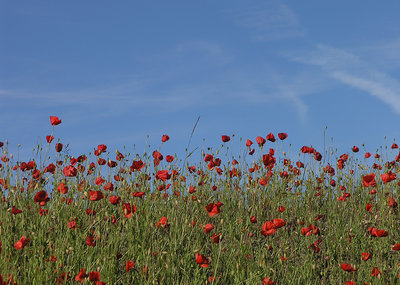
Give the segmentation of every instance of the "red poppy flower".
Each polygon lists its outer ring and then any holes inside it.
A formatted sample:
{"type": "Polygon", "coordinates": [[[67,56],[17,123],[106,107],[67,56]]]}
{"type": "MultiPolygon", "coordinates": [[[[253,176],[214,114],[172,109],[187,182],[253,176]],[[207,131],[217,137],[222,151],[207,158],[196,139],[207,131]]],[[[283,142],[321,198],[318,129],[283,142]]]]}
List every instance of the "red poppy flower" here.
{"type": "Polygon", "coordinates": [[[288,137],[287,133],[278,133],[278,136],[280,140],[284,140],[288,137]]]}
{"type": "Polygon", "coordinates": [[[253,143],[251,140],[247,139],[246,144],[247,147],[250,147],[253,143]]]}
{"type": "Polygon", "coordinates": [[[155,179],[162,179],[160,180],[165,181],[171,178],[171,174],[169,174],[168,170],[162,170],[158,171],[155,177],[157,178],[155,179]]]}
{"type": "Polygon", "coordinates": [[[276,158],[273,156],[272,149],[270,149],[270,153],[266,154],[263,155],[262,160],[263,158],[263,163],[266,168],[271,169],[273,168],[276,162],[276,158]]]}
{"type": "Polygon", "coordinates": [[[154,151],[152,155],[155,161],[159,161],[163,160],[163,156],[160,152],[156,151],[154,151]]]}
{"type": "Polygon", "coordinates": [[[0,179],[0,185],[4,187],[4,189],[8,189],[8,185],[6,180],[4,179],[0,179]]]}
{"type": "Polygon", "coordinates": [[[373,276],[371,277],[377,276],[381,274],[381,271],[376,267],[375,266],[372,270],[371,276],[373,276]]]}
{"type": "Polygon", "coordinates": [[[366,261],[371,258],[372,254],[366,252],[362,252],[362,253],[361,257],[363,261],[366,261]]]}
{"type": "Polygon", "coordinates": [[[50,143],[53,141],[54,137],[52,135],[48,135],[47,137],[46,135],[46,140],[49,144],[50,143]]]}
{"type": "Polygon", "coordinates": [[[166,161],[170,163],[171,162],[174,160],[174,157],[170,155],[167,155],[166,157],[166,161]]]}
{"type": "Polygon", "coordinates": [[[213,240],[213,243],[219,243],[221,239],[220,240],[221,233],[217,234],[214,233],[210,238],[213,240]]]}
{"type": "Polygon", "coordinates": [[[85,268],[81,268],[80,272],[78,274],[75,278],[75,281],[80,282],[84,282],[84,279],[88,277],[88,276],[85,272],[85,268]]]}
{"type": "Polygon", "coordinates": [[[399,148],[397,144],[395,143],[393,143],[391,147],[391,149],[398,149],[399,148]]]}
{"type": "Polygon", "coordinates": [[[75,164],[79,161],[75,158],[73,156],[70,160],[70,164],[74,166],[75,166],[75,164]]]}
{"type": "Polygon", "coordinates": [[[75,177],[77,174],[77,169],[73,166],[71,165],[66,166],[63,170],[63,174],[67,177],[75,177]]]}
{"type": "Polygon", "coordinates": [[[97,271],[92,271],[94,272],[89,272],[89,280],[92,282],[96,281],[100,281],[100,273],[97,271]]]}
{"type": "Polygon", "coordinates": [[[133,161],[131,166],[130,169],[132,171],[140,171],[145,165],[142,160],[137,160],[139,161],[133,161]]]}
{"type": "Polygon", "coordinates": [[[35,162],[36,161],[29,161],[28,163],[22,162],[20,166],[21,171],[25,171],[30,170],[37,168],[37,166],[35,162]]]}
{"type": "Polygon", "coordinates": [[[98,144],[97,150],[98,154],[100,154],[106,152],[107,148],[107,146],[103,144],[99,145],[98,144]]]}
{"type": "Polygon", "coordinates": [[[52,163],[50,163],[46,168],[45,166],[44,173],[46,173],[48,172],[54,174],[56,169],[56,166],[52,163]]]}
{"type": "Polygon", "coordinates": [[[353,272],[359,270],[354,268],[349,264],[345,263],[342,263],[341,266],[342,269],[347,272],[353,272]]]}
{"type": "Polygon", "coordinates": [[[256,141],[259,146],[263,146],[266,142],[266,141],[263,137],[259,136],[256,138],[256,141]]]}
{"type": "Polygon", "coordinates": [[[365,175],[363,178],[363,186],[366,187],[373,186],[371,187],[376,187],[375,175],[376,174],[372,173],[368,175],[365,175]]]}
{"type": "Polygon", "coordinates": [[[376,232],[375,232],[377,237],[384,237],[388,236],[388,232],[384,230],[376,230],[376,232]]]}
{"type": "Polygon", "coordinates": [[[107,182],[109,183],[106,183],[103,187],[104,190],[112,192],[114,190],[114,186],[111,182],[107,182]]]}
{"type": "Polygon", "coordinates": [[[40,191],[35,195],[34,200],[35,202],[40,203],[41,206],[45,205],[50,199],[49,200],[48,195],[46,191],[42,190],[43,191],[40,191]]]}
{"type": "Polygon", "coordinates": [[[275,228],[280,228],[286,225],[286,223],[283,219],[277,218],[279,219],[273,219],[272,222],[274,224],[275,228]]]}
{"type": "Polygon", "coordinates": [[[400,243],[395,243],[397,244],[393,245],[392,249],[396,251],[399,251],[400,249],[400,243]]]}
{"type": "Polygon", "coordinates": [[[208,233],[214,229],[214,228],[213,224],[208,224],[204,226],[205,232],[206,233],[208,233]]]}
{"type": "Polygon", "coordinates": [[[62,284],[66,281],[68,282],[71,278],[71,277],[70,273],[66,274],[68,273],[64,272],[56,279],[56,284],[62,284]]]}
{"type": "Polygon", "coordinates": [[[96,243],[93,237],[92,236],[88,236],[86,240],[86,244],[89,246],[93,247],[97,244],[96,243]]]}
{"type": "Polygon", "coordinates": [[[41,177],[41,173],[39,169],[36,169],[32,171],[32,175],[33,179],[37,180],[41,177]]]}
{"type": "Polygon", "coordinates": [[[67,227],[71,229],[75,229],[77,225],[77,221],[76,223],[77,218],[73,219],[69,219],[69,222],[67,223],[67,227]]]}
{"type": "Polygon", "coordinates": [[[275,142],[276,140],[273,134],[271,133],[269,133],[266,137],[266,139],[272,142],[275,142]]]}
{"type": "Polygon", "coordinates": [[[205,157],[204,161],[207,162],[211,162],[213,159],[213,155],[207,153],[207,155],[205,157]]]}
{"type": "Polygon", "coordinates": [[[22,213],[22,210],[18,209],[14,206],[12,206],[12,210],[11,213],[15,215],[20,214],[18,213],[22,213]]]}
{"type": "Polygon", "coordinates": [[[126,272],[129,272],[134,266],[134,262],[130,260],[129,259],[126,263],[126,272]]]}
{"type": "Polygon", "coordinates": [[[382,180],[384,184],[388,183],[396,179],[396,174],[391,172],[390,170],[388,173],[382,174],[380,175],[382,180]]]}
{"type": "Polygon", "coordinates": [[[370,227],[368,230],[373,237],[384,237],[388,236],[388,232],[384,230],[378,230],[374,227],[370,227]]]}
{"type": "Polygon", "coordinates": [[[168,228],[168,219],[164,216],[162,217],[161,218],[159,222],[157,222],[156,226],[159,227],[161,226],[165,228],[168,228]]]}
{"type": "Polygon", "coordinates": [[[190,194],[192,194],[196,192],[196,188],[192,186],[189,186],[189,190],[188,188],[190,194]]]}
{"type": "Polygon", "coordinates": [[[320,214],[319,215],[315,217],[314,221],[317,221],[323,218],[325,216],[320,214]]]}
{"type": "Polygon", "coordinates": [[[367,154],[366,152],[364,156],[366,157],[364,158],[368,158],[371,157],[371,153],[367,152],[367,154]]]}
{"type": "Polygon", "coordinates": [[[226,135],[222,135],[221,137],[223,142],[229,142],[230,141],[230,137],[226,135]]]}
{"type": "Polygon", "coordinates": [[[395,243],[397,244],[393,245],[392,250],[397,251],[399,251],[400,249],[400,244],[399,243],[395,243]]]}
{"type": "Polygon", "coordinates": [[[265,277],[262,279],[263,285],[271,285],[276,283],[271,279],[269,277],[265,277]]]}
{"type": "Polygon", "coordinates": [[[123,160],[125,157],[124,155],[117,150],[116,153],[116,160],[119,161],[123,160]]]}
{"type": "Polygon", "coordinates": [[[315,151],[314,154],[314,159],[318,161],[321,161],[322,160],[322,156],[321,153],[315,151]]]}
{"type": "Polygon", "coordinates": [[[45,260],[45,262],[50,262],[51,261],[56,262],[57,260],[57,258],[53,255],[51,255],[50,259],[45,260]]]}
{"type": "Polygon", "coordinates": [[[124,214],[126,218],[130,218],[132,214],[136,213],[137,209],[135,205],[131,205],[130,203],[123,203],[122,207],[123,209],[123,214],[124,214]]]}
{"type": "Polygon", "coordinates": [[[345,285],[356,285],[356,282],[354,281],[345,281],[345,285]]]}
{"type": "Polygon", "coordinates": [[[29,242],[30,240],[31,239],[27,238],[23,235],[19,241],[18,241],[14,244],[14,248],[17,250],[23,249],[29,242]]]}
{"type": "Polygon", "coordinates": [[[255,216],[251,216],[250,219],[251,222],[253,223],[257,223],[257,220],[255,216]]]}
{"type": "Polygon", "coordinates": [[[207,258],[203,255],[196,253],[195,255],[196,263],[200,265],[201,267],[205,268],[209,267],[209,262],[207,258]]]}
{"type": "Polygon", "coordinates": [[[356,153],[359,151],[359,148],[356,146],[353,146],[352,150],[355,154],[356,153]]]}
{"type": "Polygon", "coordinates": [[[372,208],[372,205],[368,203],[367,203],[366,207],[366,211],[371,212],[372,208]]]}
{"type": "Polygon", "coordinates": [[[116,161],[114,161],[108,160],[107,165],[111,168],[113,168],[117,166],[118,165],[116,161]]]}
{"type": "Polygon", "coordinates": [[[95,191],[89,190],[89,200],[92,201],[98,201],[104,198],[104,196],[102,192],[100,191],[95,191]]]}
{"type": "Polygon", "coordinates": [[[389,207],[394,208],[395,208],[399,205],[398,204],[392,197],[388,197],[388,201],[389,207]]]}
{"type": "Polygon", "coordinates": [[[165,142],[169,140],[170,139],[168,135],[163,135],[162,138],[162,142],[165,142]]]}
{"type": "Polygon", "coordinates": [[[101,177],[97,177],[95,180],[95,184],[98,185],[100,185],[104,183],[106,181],[101,177]]]}
{"type": "Polygon", "coordinates": [[[110,197],[109,200],[111,204],[115,205],[120,203],[121,202],[121,198],[117,196],[114,196],[114,195],[110,197]]]}
{"type": "Polygon", "coordinates": [[[40,216],[47,215],[49,212],[48,208],[47,210],[45,210],[40,207],[39,210],[39,214],[40,216]]]}
{"type": "Polygon", "coordinates": [[[315,150],[313,149],[315,148],[304,146],[301,148],[301,152],[303,153],[307,153],[310,154],[314,153],[315,150]]]}
{"type": "Polygon", "coordinates": [[[61,193],[62,194],[67,194],[68,192],[68,186],[64,186],[66,185],[62,182],[61,182],[57,189],[57,191],[61,193]]]}
{"type": "Polygon", "coordinates": [[[58,125],[62,122],[58,117],[54,116],[50,116],[50,119],[51,125],[56,126],[54,125],[58,125]]]}
{"type": "Polygon", "coordinates": [[[261,233],[265,236],[268,236],[274,234],[276,231],[276,227],[274,223],[270,221],[267,221],[263,224],[261,233]]]}
{"type": "Polygon", "coordinates": [[[87,209],[86,212],[86,214],[92,216],[96,214],[97,212],[96,211],[91,209],[87,209]]]}
{"type": "Polygon", "coordinates": [[[139,197],[139,198],[145,195],[145,192],[141,192],[135,191],[133,194],[134,197],[139,197]]]}
{"type": "Polygon", "coordinates": [[[313,234],[315,235],[319,235],[320,233],[319,228],[311,224],[307,227],[303,227],[301,230],[301,233],[304,235],[309,236],[313,234]]]}
{"type": "Polygon", "coordinates": [[[263,178],[259,180],[259,184],[263,186],[267,185],[268,181],[268,178],[263,178]]]}
{"type": "Polygon", "coordinates": [[[224,204],[220,202],[216,202],[218,203],[212,203],[208,205],[205,207],[207,211],[208,212],[210,217],[212,217],[219,213],[220,213],[220,207],[224,204]]]}
{"type": "Polygon", "coordinates": [[[57,143],[55,146],[56,153],[57,152],[61,152],[62,148],[63,148],[63,144],[61,143],[57,143]]]}

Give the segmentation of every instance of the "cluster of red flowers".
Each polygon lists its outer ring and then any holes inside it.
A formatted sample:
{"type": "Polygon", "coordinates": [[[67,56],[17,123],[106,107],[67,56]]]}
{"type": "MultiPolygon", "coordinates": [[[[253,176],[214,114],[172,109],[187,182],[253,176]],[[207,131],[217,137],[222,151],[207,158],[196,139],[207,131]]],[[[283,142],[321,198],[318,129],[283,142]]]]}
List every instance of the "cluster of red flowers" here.
{"type": "MultiPolygon", "coordinates": [[[[51,163],[42,169],[33,161],[18,163],[11,169],[22,172],[26,177],[26,191],[30,190],[40,216],[48,216],[50,202],[58,195],[67,206],[75,201],[70,194],[79,190],[79,196],[91,205],[105,203],[111,204],[117,211],[103,219],[109,223],[116,224],[121,218],[125,223],[136,219],[143,210],[140,203],[132,202],[129,197],[142,202],[143,197],[153,199],[158,195],[167,200],[175,196],[184,201],[199,201],[202,213],[207,220],[206,225],[200,225],[210,244],[224,244],[227,239],[223,230],[219,231],[217,222],[228,205],[224,205],[222,196],[214,196],[214,200],[202,198],[202,187],[211,179],[203,170],[195,166],[185,166],[188,172],[196,177],[194,184],[177,190],[178,186],[186,182],[186,178],[180,173],[181,169],[173,167],[174,156],[166,155],[165,160],[168,165],[168,170],[163,165],[164,156],[160,151],[154,151],[146,164],[140,159],[134,160],[124,168],[124,163],[128,160],[122,152],[116,151],[115,161],[110,159],[106,160],[103,155],[107,150],[107,145],[101,144],[94,149],[95,161],[84,165],[87,156],[71,157],[51,163]],[[54,193],[43,189],[48,175],[52,175],[59,172],[62,178],[54,184],[54,193]],[[151,193],[137,190],[148,181],[152,181],[155,191],[151,193]],[[101,173],[96,168],[103,165],[114,173],[111,177],[101,173]],[[134,182],[124,181],[126,173],[141,177],[134,182]],[[85,172],[91,177],[92,185],[84,177],[85,172]],[[72,179],[78,181],[79,185],[73,186],[72,179]],[[126,190],[128,194],[122,194],[126,190]]],[[[341,206],[354,198],[354,191],[350,188],[355,187],[372,195],[370,199],[363,202],[362,209],[367,201],[363,214],[369,215],[377,209],[382,210],[382,205],[389,211],[398,213],[396,193],[378,193],[382,189],[389,189],[389,183],[397,180],[398,166],[395,162],[400,162],[400,152],[394,161],[386,163],[384,172],[381,165],[374,163],[372,172],[364,172],[359,176],[358,185],[343,184],[342,171],[352,163],[346,152],[331,164],[322,165],[322,155],[313,147],[303,146],[300,151],[307,157],[310,153],[312,162],[320,163],[321,174],[311,177],[315,187],[312,197],[320,197],[331,191],[341,206]],[[376,203],[376,193],[384,195],[383,204],[376,203]]],[[[250,225],[257,228],[245,236],[252,237],[256,234],[269,241],[285,231],[291,234],[295,232],[310,245],[311,253],[317,255],[323,253],[325,242],[324,233],[326,217],[320,213],[314,220],[305,221],[292,219],[288,213],[291,209],[289,204],[275,205],[275,215],[283,217],[266,220],[260,228],[255,214],[250,216],[250,225]]],[[[298,196],[303,182],[300,174],[305,171],[305,164],[300,161],[293,163],[288,157],[283,160],[283,169],[276,170],[281,162],[275,157],[275,148],[270,148],[262,154],[262,159],[248,169],[248,188],[260,187],[267,190],[271,180],[276,179],[282,183],[281,196],[291,193],[298,196]],[[262,173],[262,177],[256,177],[255,173],[262,173]]],[[[221,159],[212,154],[202,154],[210,173],[220,176],[225,173],[230,186],[235,187],[235,191],[240,192],[240,184],[234,183],[242,178],[241,162],[233,158],[226,169],[221,166],[221,159]]],[[[165,213],[159,215],[151,224],[159,235],[168,234],[178,222],[165,213]]],[[[363,232],[369,240],[386,240],[378,238],[391,237],[392,233],[375,227],[378,223],[376,216],[373,225],[369,218],[363,232]]],[[[208,268],[214,263],[211,253],[197,249],[190,254],[195,257],[193,263],[203,268],[208,268]]],[[[101,280],[99,271],[86,272],[85,267],[74,277],[77,282],[88,280],[97,284],[106,284],[101,280]]],[[[22,253],[35,242],[30,234],[15,237],[14,249],[22,253]]],[[[89,230],[81,244],[90,248],[99,247],[100,235],[93,230],[89,230]]],[[[78,233],[84,224],[84,220],[73,215],[65,222],[70,233],[78,233]]],[[[272,132],[264,137],[258,135],[255,140],[261,153],[266,144],[276,143],[276,138],[272,132]]],[[[367,263],[360,262],[355,265],[340,262],[340,267],[344,272],[354,273],[367,263]]],[[[9,190],[11,182],[4,176],[0,181],[0,190],[9,190]]],[[[138,268],[135,262],[128,260],[124,264],[126,273],[138,268]]],[[[72,279],[71,274],[63,272],[55,282],[61,283],[72,279]]],[[[360,259],[365,262],[375,259],[371,252],[362,252],[360,259]]],[[[370,268],[372,277],[384,275],[373,263],[370,268]]],[[[50,116],[50,125],[55,126],[63,123],[57,116],[50,116]]],[[[12,204],[10,211],[12,215],[20,215],[23,211],[12,204]]],[[[256,150],[251,148],[253,142],[247,138],[246,145],[251,156],[256,150]]],[[[276,284],[271,277],[262,277],[262,284],[276,284]]],[[[85,209],[87,216],[96,215],[97,207],[85,209]]],[[[391,250],[400,252],[400,244],[391,241],[391,250]]],[[[6,283],[0,273],[0,284],[14,284],[11,276],[6,283]]],[[[231,137],[223,134],[220,138],[224,144],[230,142],[231,137]]],[[[346,243],[354,241],[355,236],[350,229],[346,243]]],[[[64,145],[59,142],[54,146],[57,153],[62,151],[64,145]]],[[[46,135],[46,140],[49,145],[55,140],[53,135],[46,135]]],[[[10,158],[4,154],[0,160],[6,164],[10,163],[10,158]]],[[[208,276],[208,283],[216,282],[219,276],[208,276]]],[[[283,141],[289,136],[285,133],[278,133],[279,140],[283,141]]],[[[170,140],[169,135],[163,135],[161,139],[162,144],[170,140]]],[[[281,263],[287,261],[289,257],[279,255],[281,263]]],[[[58,259],[53,255],[45,262],[54,262],[58,259]]],[[[356,154],[361,150],[354,145],[351,150],[356,154]]],[[[219,188],[211,183],[210,190],[214,192],[219,188]]],[[[141,271],[148,276],[148,267],[144,266],[141,271]]],[[[23,192],[25,185],[20,190],[16,186],[11,189],[23,192]]],[[[364,158],[371,158],[371,153],[366,152],[364,158]]],[[[397,144],[393,143],[391,149],[398,149],[397,144]]],[[[376,162],[380,159],[380,154],[375,154],[376,162]]],[[[272,245],[267,245],[268,250],[273,251],[272,245]]],[[[353,280],[345,284],[356,284],[353,280]]],[[[196,226],[195,219],[190,226],[196,226]]],[[[0,142],[0,149],[5,144],[0,142]]],[[[354,169],[349,172],[354,175],[354,169]]]]}

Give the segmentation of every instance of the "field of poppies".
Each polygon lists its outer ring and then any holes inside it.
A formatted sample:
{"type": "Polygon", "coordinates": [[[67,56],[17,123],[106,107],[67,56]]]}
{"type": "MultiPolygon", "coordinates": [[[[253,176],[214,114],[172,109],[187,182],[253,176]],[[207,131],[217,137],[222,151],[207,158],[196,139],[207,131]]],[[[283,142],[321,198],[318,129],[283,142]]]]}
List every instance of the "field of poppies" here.
{"type": "Polygon", "coordinates": [[[311,146],[303,146],[294,157],[285,153],[289,139],[287,133],[271,134],[248,139],[241,147],[241,153],[231,154],[232,136],[222,135],[221,146],[214,150],[203,148],[200,161],[192,162],[191,157],[179,158],[163,152],[162,145],[170,143],[168,134],[161,137],[161,147],[148,154],[131,154],[108,149],[103,143],[95,147],[93,153],[71,156],[56,136],[61,120],[51,115],[47,145],[38,147],[37,155],[29,161],[17,161],[5,142],[0,142],[0,284],[283,284],[400,284],[400,220],[398,205],[400,183],[398,178],[400,155],[396,143],[370,154],[363,146],[349,146],[347,153],[337,154],[331,149],[321,153],[311,146]]]}

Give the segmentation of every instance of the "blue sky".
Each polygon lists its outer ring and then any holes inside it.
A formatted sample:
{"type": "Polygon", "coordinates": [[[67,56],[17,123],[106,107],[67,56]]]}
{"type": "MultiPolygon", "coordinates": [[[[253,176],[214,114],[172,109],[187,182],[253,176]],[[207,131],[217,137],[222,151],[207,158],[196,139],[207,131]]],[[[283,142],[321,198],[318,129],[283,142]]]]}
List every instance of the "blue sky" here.
{"type": "Polygon", "coordinates": [[[135,143],[137,153],[142,154],[147,140],[153,150],[159,147],[163,133],[172,137],[161,149],[164,154],[183,154],[196,119],[201,117],[191,143],[191,149],[204,146],[220,147],[222,134],[235,134],[235,149],[239,148],[238,137],[253,139],[272,133],[286,132],[289,136],[285,144],[292,144],[292,152],[297,153],[302,145],[312,145],[322,152],[325,125],[327,146],[332,143],[341,153],[350,151],[351,147],[365,143],[367,151],[373,152],[387,141],[388,146],[400,138],[400,32],[400,1],[281,1],[277,0],[255,1],[229,1],[23,1],[0,1],[0,118],[1,124],[0,141],[8,140],[12,153],[21,144],[21,155],[29,157],[33,147],[51,133],[49,115],[62,118],[62,124],[56,127],[55,138],[70,144],[71,154],[78,155],[92,151],[99,144],[107,144],[110,151],[126,148],[131,154],[135,143]]]}

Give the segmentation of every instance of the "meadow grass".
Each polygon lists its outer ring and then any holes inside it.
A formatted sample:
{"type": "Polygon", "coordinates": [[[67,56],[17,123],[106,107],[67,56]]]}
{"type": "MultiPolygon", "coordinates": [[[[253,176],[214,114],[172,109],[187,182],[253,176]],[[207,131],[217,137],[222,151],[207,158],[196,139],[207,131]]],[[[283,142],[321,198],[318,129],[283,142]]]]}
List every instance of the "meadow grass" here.
{"type": "Polygon", "coordinates": [[[381,158],[368,158],[376,164],[369,166],[363,153],[348,152],[348,157],[344,156],[325,161],[319,157],[313,148],[303,148],[298,160],[290,161],[281,151],[275,153],[271,149],[286,142],[267,142],[262,146],[256,143],[243,149],[246,156],[240,155],[235,159],[229,150],[230,141],[224,138],[220,148],[211,153],[203,150],[201,161],[191,164],[185,159],[184,165],[176,156],[168,157],[159,149],[151,154],[136,155],[132,158],[127,154],[111,155],[103,144],[98,146],[96,154],[75,158],[62,151],[56,152],[52,141],[45,147],[50,149],[34,163],[15,161],[4,144],[0,180],[1,197],[0,210],[0,262],[1,284],[67,284],[80,282],[102,284],[346,284],[398,284],[400,238],[398,209],[399,187],[397,178],[399,158],[394,156],[389,164],[381,158]],[[367,175],[372,173],[376,175],[369,180],[367,175]],[[52,174],[50,163],[56,166],[52,174]],[[247,155],[254,148],[255,154],[247,155]]]}

